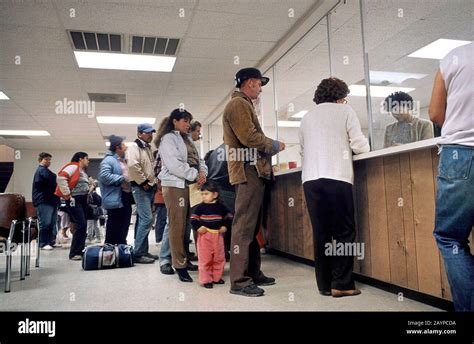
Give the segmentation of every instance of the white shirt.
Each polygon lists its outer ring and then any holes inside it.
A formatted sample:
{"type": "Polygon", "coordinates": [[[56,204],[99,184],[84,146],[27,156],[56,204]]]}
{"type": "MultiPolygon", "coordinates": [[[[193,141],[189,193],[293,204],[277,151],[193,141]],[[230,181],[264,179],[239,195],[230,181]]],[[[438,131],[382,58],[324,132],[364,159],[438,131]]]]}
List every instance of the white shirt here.
{"type": "Polygon", "coordinates": [[[471,43],[452,50],[449,54],[442,59],[440,63],[440,71],[444,81],[447,93],[447,105],[444,123],[441,130],[441,135],[440,144],[457,144],[461,145],[474,146],[474,44],[471,43]]]}
{"type": "Polygon", "coordinates": [[[332,179],[342,181],[353,184],[354,175],[353,177],[352,151],[356,154],[365,153],[370,151],[368,140],[362,133],[359,120],[355,112],[349,105],[333,103],[323,103],[316,106],[316,109],[306,114],[302,120],[299,133],[301,147],[302,165],[302,182],[324,178],[332,179]]]}

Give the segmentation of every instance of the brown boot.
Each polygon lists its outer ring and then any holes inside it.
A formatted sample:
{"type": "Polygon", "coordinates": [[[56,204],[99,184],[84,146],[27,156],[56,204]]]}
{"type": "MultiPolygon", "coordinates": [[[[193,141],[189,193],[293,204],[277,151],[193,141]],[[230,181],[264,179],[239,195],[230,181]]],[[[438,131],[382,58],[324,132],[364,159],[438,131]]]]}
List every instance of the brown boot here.
{"type": "Polygon", "coordinates": [[[331,295],[334,297],[354,296],[361,294],[361,291],[358,289],[349,290],[345,290],[331,289],[331,295]]]}

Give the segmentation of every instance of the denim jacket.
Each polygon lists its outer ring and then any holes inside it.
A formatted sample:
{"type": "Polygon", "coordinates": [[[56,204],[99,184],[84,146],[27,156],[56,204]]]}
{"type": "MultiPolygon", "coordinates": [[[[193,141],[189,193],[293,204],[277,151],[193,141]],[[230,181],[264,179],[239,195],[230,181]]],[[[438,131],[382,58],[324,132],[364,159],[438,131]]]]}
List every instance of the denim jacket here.
{"type": "Polygon", "coordinates": [[[122,199],[122,188],[121,186],[124,181],[124,178],[122,174],[122,169],[117,154],[110,151],[109,150],[100,165],[99,177],[98,179],[101,192],[102,202],[102,207],[105,209],[115,209],[123,207],[122,199]]]}

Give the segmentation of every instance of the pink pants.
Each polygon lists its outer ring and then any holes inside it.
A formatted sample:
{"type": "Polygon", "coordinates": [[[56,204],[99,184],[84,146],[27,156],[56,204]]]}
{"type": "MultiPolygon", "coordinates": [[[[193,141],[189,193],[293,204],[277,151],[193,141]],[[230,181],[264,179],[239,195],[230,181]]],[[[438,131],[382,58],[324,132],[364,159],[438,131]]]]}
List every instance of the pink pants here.
{"type": "Polygon", "coordinates": [[[204,284],[214,282],[218,282],[222,277],[225,265],[224,242],[224,235],[221,233],[204,232],[203,234],[199,233],[197,243],[199,275],[199,283],[204,284]]]}

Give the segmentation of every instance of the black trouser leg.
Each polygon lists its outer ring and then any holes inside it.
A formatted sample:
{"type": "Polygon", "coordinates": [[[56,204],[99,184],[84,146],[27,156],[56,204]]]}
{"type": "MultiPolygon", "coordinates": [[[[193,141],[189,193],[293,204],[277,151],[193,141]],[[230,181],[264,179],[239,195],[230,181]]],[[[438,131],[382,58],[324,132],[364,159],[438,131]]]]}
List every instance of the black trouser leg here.
{"type": "Polygon", "coordinates": [[[86,218],[87,204],[87,196],[83,195],[73,197],[75,202],[66,201],[66,205],[68,209],[71,220],[75,225],[75,232],[74,232],[70,248],[69,258],[78,255],[82,255],[85,247],[85,243],[87,232],[87,222],[86,218]]]}

